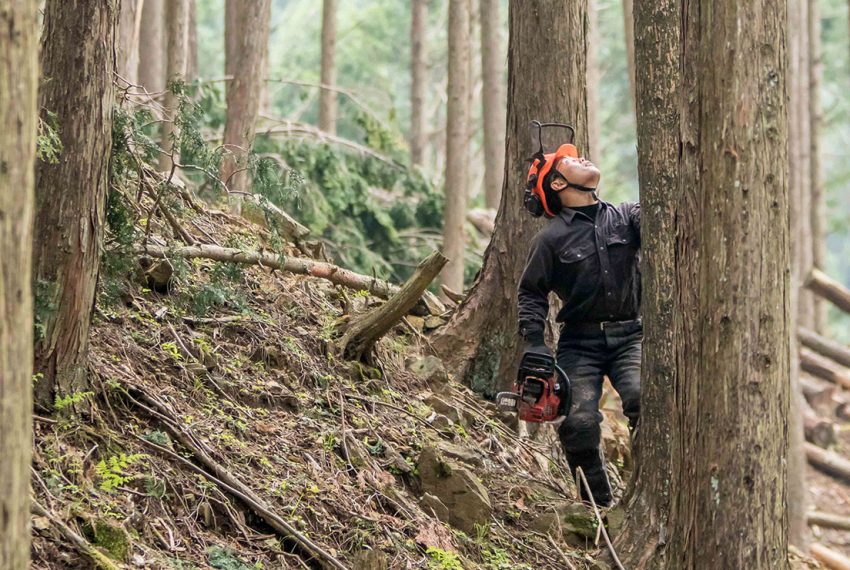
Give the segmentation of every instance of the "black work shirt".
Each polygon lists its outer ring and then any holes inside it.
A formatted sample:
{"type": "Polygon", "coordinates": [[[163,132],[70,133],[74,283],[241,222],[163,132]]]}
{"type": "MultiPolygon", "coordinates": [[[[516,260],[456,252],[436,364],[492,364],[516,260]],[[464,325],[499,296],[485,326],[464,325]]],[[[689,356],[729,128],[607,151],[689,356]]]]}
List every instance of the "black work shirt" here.
{"type": "Polygon", "coordinates": [[[638,317],[640,308],[640,284],[638,268],[638,255],[640,247],[640,204],[628,202],[615,206],[601,200],[595,219],[566,207],[534,237],[518,290],[519,322],[520,333],[526,340],[542,343],[545,323],[549,307],[548,294],[553,290],[563,302],[563,307],[557,315],[557,321],[567,327],[571,324],[610,321],[630,320],[638,317]]]}

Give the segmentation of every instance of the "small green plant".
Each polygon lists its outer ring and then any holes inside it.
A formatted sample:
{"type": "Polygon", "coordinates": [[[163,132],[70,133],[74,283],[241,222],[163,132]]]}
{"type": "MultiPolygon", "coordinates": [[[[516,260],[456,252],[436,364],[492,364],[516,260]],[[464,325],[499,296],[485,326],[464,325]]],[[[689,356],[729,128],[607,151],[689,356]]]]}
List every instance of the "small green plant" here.
{"type": "Polygon", "coordinates": [[[94,396],[94,392],[88,391],[82,392],[74,392],[61,397],[57,394],[54,401],[54,406],[56,410],[61,410],[80,403],[93,396],[94,396]]]}
{"type": "Polygon", "coordinates": [[[59,161],[59,156],[63,150],[63,146],[59,132],[58,117],[54,112],[46,111],[46,120],[39,117],[36,151],[37,158],[43,162],[50,164],[57,164],[59,161]]]}
{"type": "Polygon", "coordinates": [[[182,360],[183,356],[179,348],[175,342],[166,342],[161,345],[161,349],[173,359],[176,361],[182,360]]]}
{"type": "Polygon", "coordinates": [[[128,475],[127,471],[133,464],[138,462],[147,456],[143,454],[136,454],[128,455],[123,452],[116,456],[111,456],[99,462],[95,467],[95,469],[101,479],[100,489],[109,492],[135,479],[135,476],[128,475]]]}
{"type": "Polygon", "coordinates": [[[429,556],[428,567],[431,570],[464,570],[459,558],[456,554],[449,552],[437,547],[429,546],[425,552],[429,556]]]}

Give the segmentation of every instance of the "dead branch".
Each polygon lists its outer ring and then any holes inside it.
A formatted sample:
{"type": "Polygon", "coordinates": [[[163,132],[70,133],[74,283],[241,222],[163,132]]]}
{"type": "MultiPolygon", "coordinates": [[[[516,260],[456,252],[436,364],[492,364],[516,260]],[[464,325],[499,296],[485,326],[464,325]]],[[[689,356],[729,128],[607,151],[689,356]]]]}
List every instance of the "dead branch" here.
{"type": "MultiPolygon", "coordinates": [[[[345,566],[332,555],[300,532],[271,510],[259,496],[216,461],[197,443],[193,434],[176,418],[171,410],[157,399],[136,388],[132,391],[148,405],[142,407],[146,409],[152,408],[160,419],[164,419],[163,425],[176,440],[193,454],[196,459],[210,471],[210,473],[168,449],[136,436],[140,442],[180,462],[193,471],[200,474],[240,500],[284,538],[292,540],[308,553],[326,563],[332,568],[347,570],[345,566]]],[[[130,400],[138,404],[134,397],[130,396],[130,400]]]]}
{"type": "Polygon", "coordinates": [[[827,448],[836,441],[835,426],[833,422],[818,415],[816,411],[811,407],[807,401],[803,400],[802,405],[802,411],[805,439],[810,442],[822,448],[827,448]]]}
{"type": "Polygon", "coordinates": [[[812,526],[816,525],[825,528],[845,530],[850,530],[850,517],[817,511],[812,511],[807,514],[807,521],[808,525],[812,526]]]}
{"type": "Polygon", "coordinates": [[[45,508],[33,498],[31,501],[31,512],[36,515],[47,518],[53,527],[82,554],[88,557],[94,563],[94,567],[100,570],[119,570],[119,566],[117,565],[84,538],[68,526],[58,517],[50,511],[45,508]]]}
{"type": "Polygon", "coordinates": [[[823,564],[826,567],[831,570],[850,570],[850,559],[841,554],[822,545],[817,543],[810,544],[810,551],[813,557],[823,564]]]}
{"type": "Polygon", "coordinates": [[[837,454],[823,449],[811,443],[805,442],[805,449],[806,456],[809,463],[820,470],[834,477],[850,481],[850,460],[847,459],[837,454]]]}
{"type": "Polygon", "coordinates": [[[817,354],[810,350],[805,348],[801,348],[800,353],[800,364],[803,371],[846,388],[850,389],[850,371],[836,364],[831,360],[817,354]]]}
{"type": "Polygon", "coordinates": [[[258,196],[253,194],[243,196],[243,209],[246,205],[250,206],[243,216],[256,222],[260,221],[265,222],[265,220],[256,220],[252,218],[254,212],[251,208],[252,205],[259,209],[259,214],[270,221],[281,234],[297,243],[309,236],[310,232],[308,228],[301,224],[286,212],[262,196],[258,196]]]}
{"type": "Polygon", "coordinates": [[[842,366],[850,367],[850,349],[842,344],[822,336],[808,329],[800,328],[798,331],[798,338],[803,346],[823,356],[831,359],[842,366]]]}
{"type": "Polygon", "coordinates": [[[426,288],[440,272],[448,259],[436,250],[421,262],[413,274],[390,299],[378,307],[359,317],[351,323],[338,344],[339,353],[351,359],[358,359],[370,352],[374,343],[399,322],[418,302],[426,288]]]}
{"type": "Polygon", "coordinates": [[[815,268],[809,276],[806,282],[806,286],[816,294],[827,299],[839,308],[845,312],[850,313],[850,291],[837,281],[831,278],[823,272],[815,268]]]}

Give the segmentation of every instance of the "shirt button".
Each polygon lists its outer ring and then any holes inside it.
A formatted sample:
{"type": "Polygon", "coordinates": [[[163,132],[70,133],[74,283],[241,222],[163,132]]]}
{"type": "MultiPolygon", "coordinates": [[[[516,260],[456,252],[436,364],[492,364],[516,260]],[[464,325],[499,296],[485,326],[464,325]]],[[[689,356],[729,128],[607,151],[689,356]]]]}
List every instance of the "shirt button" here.
{"type": "Polygon", "coordinates": [[[606,270],[604,270],[604,274],[608,274],[608,271],[606,270]]]}
{"type": "Polygon", "coordinates": [[[612,295],[612,293],[610,292],[607,294],[610,298],[612,295]]]}
{"type": "Polygon", "coordinates": [[[601,247],[598,249],[603,250],[605,249],[604,246],[599,246],[601,247]]]}

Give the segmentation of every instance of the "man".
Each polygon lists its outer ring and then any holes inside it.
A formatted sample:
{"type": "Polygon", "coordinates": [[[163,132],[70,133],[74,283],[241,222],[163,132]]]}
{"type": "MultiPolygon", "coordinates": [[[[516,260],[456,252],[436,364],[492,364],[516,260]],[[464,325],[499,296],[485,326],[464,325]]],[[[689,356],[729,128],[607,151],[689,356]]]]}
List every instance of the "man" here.
{"type": "Polygon", "coordinates": [[[573,475],[581,466],[597,505],[611,505],[611,490],[600,448],[600,424],[602,417],[599,407],[603,378],[606,374],[623,400],[623,408],[632,429],[637,425],[640,409],[640,376],[642,325],[639,315],[640,291],[638,256],[640,245],[640,206],[635,203],[624,203],[617,206],[597,199],[594,191],[600,179],[600,170],[585,158],[559,157],[545,175],[542,184],[547,212],[554,217],[534,238],[518,291],[520,335],[529,343],[528,352],[552,355],[544,340],[544,327],[549,307],[548,296],[554,290],[564,305],[557,316],[561,329],[557,350],[557,362],[571,380],[573,402],[567,418],[559,427],[559,436],[573,475]]]}

